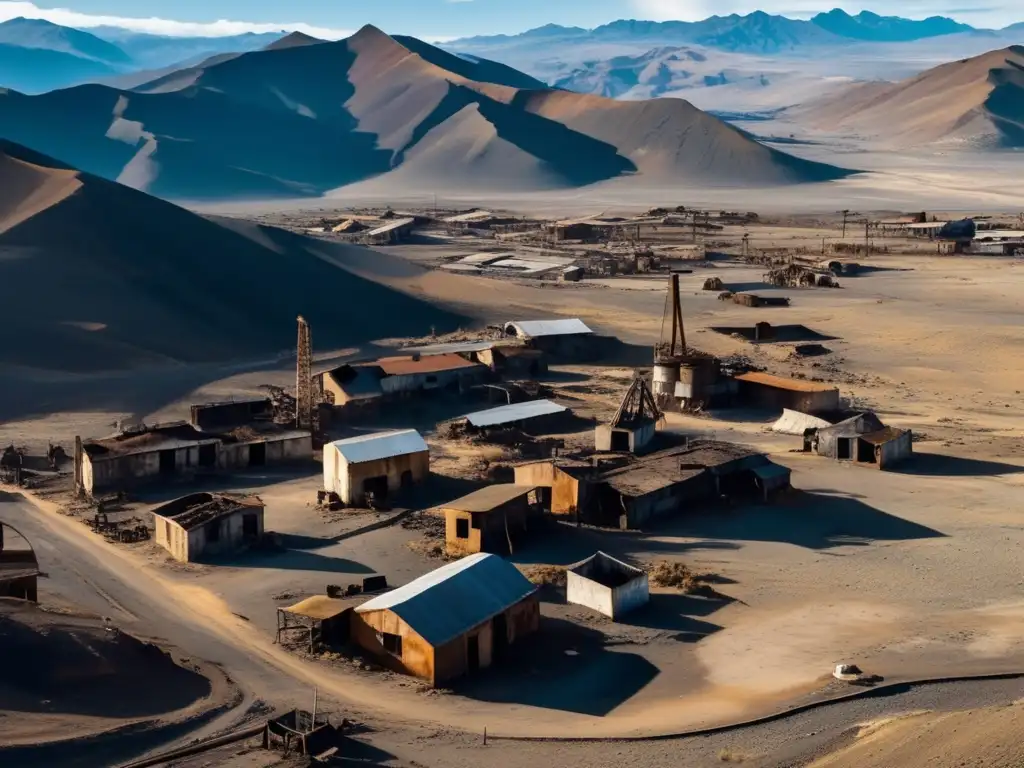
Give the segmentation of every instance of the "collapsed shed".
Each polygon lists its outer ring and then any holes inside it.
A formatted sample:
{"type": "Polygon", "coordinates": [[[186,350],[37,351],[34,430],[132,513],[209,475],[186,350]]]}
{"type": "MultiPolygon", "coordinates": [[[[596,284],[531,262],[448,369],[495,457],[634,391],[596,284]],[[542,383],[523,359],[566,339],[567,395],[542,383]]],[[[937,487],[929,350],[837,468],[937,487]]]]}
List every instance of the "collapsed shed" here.
{"type": "Polygon", "coordinates": [[[179,498],[153,509],[156,543],[163,547],[179,562],[192,562],[241,551],[258,542],[264,533],[264,505],[260,497],[200,492],[179,498]]]}
{"type": "Polygon", "coordinates": [[[438,685],[484,668],[501,659],[511,646],[538,629],[540,614],[536,589],[514,565],[493,554],[478,553],[450,563],[420,577],[402,587],[374,598],[354,609],[352,625],[352,641],[391,668],[438,685]]]}
{"type": "Polygon", "coordinates": [[[483,488],[442,506],[446,522],[446,549],[449,554],[460,555],[482,552],[511,554],[529,533],[531,519],[539,518],[540,508],[535,487],[511,484],[495,484],[483,488]]]}
{"type": "Polygon", "coordinates": [[[514,481],[517,485],[537,487],[541,505],[553,515],[562,516],[576,516],[580,507],[586,504],[589,485],[587,479],[598,473],[595,467],[588,462],[566,458],[556,458],[527,462],[514,466],[514,481]]]}
{"type": "Polygon", "coordinates": [[[349,642],[351,616],[354,609],[359,605],[369,600],[369,596],[361,594],[342,598],[334,598],[324,595],[316,595],[302,600],[290,606],[277,608],[277,623],[276,642],[280,643],[283,634],[297,631],[307,635],[310,653],[323,646],[340,646],[349,642]]]}
{"type": "Polygon", "coordinates": [[[566,575],[566,599],[568,603],[588,607],[614,620],[647,604],[649,600],[649,583],[647,573],[599,551],[590,557],[568,568],[566,575]]]}
{"type": "Polygon", "coordinates": [[[425,480],[429,474],[429,448],[417,431],[411,429],[370,434],[336,441],[323,446],[324,490],[337,494],[344,504],[356,505],[365,503],[369,498],[377,504],[399,491],[425,480]]]}

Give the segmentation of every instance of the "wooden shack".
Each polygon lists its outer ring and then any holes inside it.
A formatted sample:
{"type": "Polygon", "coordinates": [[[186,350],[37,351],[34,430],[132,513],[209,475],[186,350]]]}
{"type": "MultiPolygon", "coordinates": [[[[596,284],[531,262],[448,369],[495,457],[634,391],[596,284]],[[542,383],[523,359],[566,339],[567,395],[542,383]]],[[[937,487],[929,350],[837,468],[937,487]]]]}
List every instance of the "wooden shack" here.
{"type": "Polygon", "coordinates": [[[443,506],[446,523],[446,549],[449,554],[460,555],[484,552],[505,554],[514,552],[519,542],[526,538],[529,532],[531,518],[536,518],[540,511],[536,488],[528,485],[494,484],[483,488],[443,506]]]}
{"type": "Polygon", "coordinates": [[[379,596],[357,607],[352,617],[351,636],[354,643],[392,669],[424,679],[434,686],[490,666],[501,659],[513,645],[538,629],[540,614],[536,589],[514,565],[493,554],[478,553],[438,568],[399,588],[379,596]]]}

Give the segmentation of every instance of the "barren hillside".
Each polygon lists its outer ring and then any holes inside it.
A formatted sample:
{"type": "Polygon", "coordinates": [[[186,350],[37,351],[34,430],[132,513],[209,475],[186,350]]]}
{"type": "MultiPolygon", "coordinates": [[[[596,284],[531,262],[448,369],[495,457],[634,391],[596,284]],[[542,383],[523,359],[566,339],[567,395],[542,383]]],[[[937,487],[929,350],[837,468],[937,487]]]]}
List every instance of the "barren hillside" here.
{"type": "Polygon", "coordinates": [[[683,101],[619,104],[607,99],[545,89],[540,82],[504,65],[482,59],[458,57],[412,38],[393,38],[370,26],[344,41],[317,44],[307,40],[244,54],[217,57],[128,91],[99,85],[83,86],[32,97],[12,92],[0,95],[0,115],[7,137],[90,172],[161,196],[189,199],[313,196],[398,169],[395,184],[474,186],[478,189],[576,187],[640,171],[636,184],[644,184],[644,176],[732,184],[788,183],[832,179],[847,173],[830,165],[801,161],[770,149],[683,101]]]}
{"type": "Polygon", "coordinates": [[[296,315],[303,314],[311,321],[319,348],[333,348],[396,335],[417,335],[434,326],[439,330],[458,326],[462,317],[344,268],[350,255],[366,275],[365,260],[352,247],[317,242],[277,229],[207,219],[132,189],[72,169],[14,144],[0,141],[0,299],[9,319],[0,332],[0,364],[59,370],[92,371],[156,361],[202,362],[274,356],[294,346],[296,315]],[[368,309],[375,311],[372,325],[365,320],[368,309]]]}
{"type": "Polygon", "coordinates": [[[1024,146],[1024,45],[1007,48],[933,68],[916,77],[895,84],[877,83],[859,84],[793,111],[794,117],[818,128],[880,138],[894,146],[917,146],[923,143],[943,142],[1000,148],[1024,146]]]}

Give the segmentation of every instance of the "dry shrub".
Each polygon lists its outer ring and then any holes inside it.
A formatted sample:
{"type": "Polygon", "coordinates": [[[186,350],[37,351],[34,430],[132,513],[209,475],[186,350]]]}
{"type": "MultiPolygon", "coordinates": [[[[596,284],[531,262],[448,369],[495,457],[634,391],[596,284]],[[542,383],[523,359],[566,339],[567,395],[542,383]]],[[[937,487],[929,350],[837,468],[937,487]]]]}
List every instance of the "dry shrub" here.
{"type": "Polygon", "coordinates": [[[560,587],[566,585],[566,569],[564,566],[542,565],[524,565],[518,566],[526,578],[533,584],[539,586],[556,586],[560,587]]]}
{"type": "Polygon", "coordinates": [[[719,761],[729,763],[740,763],[745,762],[746,756],[733,750],[727,749],[723,749],[718,752],[718,757],[719,761]]]}
{"type": "Polygon", "coordinates": [[[723,282],[719,277],[708,277],[703,284],[703,290],[708,291],[722,291],[726,288],[723,282]]]}
{"type": "Polygon", "coordinates": [[[678,562],[658,561],[648,568],[649,583],[653,586],[678,589],[685,594],[721,599],[730,599],[717,591],[708,582],[712,579],[712,575],[695,573],[686,565],[678,562]]]}
{"type": "Polygon", "coordinates": [[[412,550],[417,553],[433,559],[450,559],[446,550],[446,546],[444,541],[430,538],[420,538],[407,542],[407,546],[412,550]]]}

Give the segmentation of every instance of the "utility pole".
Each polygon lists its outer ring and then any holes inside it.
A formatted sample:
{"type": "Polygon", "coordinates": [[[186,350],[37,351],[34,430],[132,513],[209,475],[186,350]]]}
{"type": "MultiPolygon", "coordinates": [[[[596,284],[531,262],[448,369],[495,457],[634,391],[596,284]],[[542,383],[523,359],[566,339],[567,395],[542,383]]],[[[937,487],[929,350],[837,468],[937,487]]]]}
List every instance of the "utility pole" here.
{"type": "Polygon", "coordinates": [[[295,418],[296,428],[305,430],[312,429],[313,415],[313,401],[311,363],[311,337],[309,325],[301,315],[297,317],[298,329],[296,381],[296,409],[295,418]]]}
{"type": "Polygon", "coordinates": [[[866,218],[865,221],[865,255],[869,255],[871,250],[870,239],[870,220],[866,218]]]}

